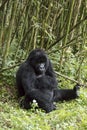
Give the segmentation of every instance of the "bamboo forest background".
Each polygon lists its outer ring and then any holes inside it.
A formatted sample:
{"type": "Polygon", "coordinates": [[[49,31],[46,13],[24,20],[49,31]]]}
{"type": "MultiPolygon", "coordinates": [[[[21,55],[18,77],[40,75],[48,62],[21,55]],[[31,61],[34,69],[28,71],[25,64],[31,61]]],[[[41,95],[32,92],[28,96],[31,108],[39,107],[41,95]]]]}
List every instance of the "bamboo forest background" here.
{"type": "Polygon", "coordinates": [[[59,75],[64,78],[61,80],[69,79],[72,81],[81,83],[86,85],[87,79],[87,0],[0,0],[0,78],[4,77],[2,78],[6,81],[5,76],[10,78],[15,75],[16,68],[27,56],[32,49],[39,48],[44,48],[47,52],[53,63],[55,70],[58,75],[59,75]]]}

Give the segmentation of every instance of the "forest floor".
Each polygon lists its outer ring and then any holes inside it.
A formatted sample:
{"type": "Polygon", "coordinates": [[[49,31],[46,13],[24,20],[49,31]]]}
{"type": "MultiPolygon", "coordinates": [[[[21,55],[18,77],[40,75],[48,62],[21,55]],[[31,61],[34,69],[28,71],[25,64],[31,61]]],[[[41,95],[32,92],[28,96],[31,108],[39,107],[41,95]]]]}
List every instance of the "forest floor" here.
{"type": "Polygon", "coordinates": [[[15,88],[12,86],[4,85],[0,85],[0,130],[87,130],[87,88],[81,88],[80,93],[80,98],[67,102],[59,103],[55,104],[57,105],[57,110],[51,112],[47,114],[41,110],[39,109],[35,110],[34,108],[31,110],[24,110],[19,107],[19,104],[17,99],[16,92],[15,88]]]}

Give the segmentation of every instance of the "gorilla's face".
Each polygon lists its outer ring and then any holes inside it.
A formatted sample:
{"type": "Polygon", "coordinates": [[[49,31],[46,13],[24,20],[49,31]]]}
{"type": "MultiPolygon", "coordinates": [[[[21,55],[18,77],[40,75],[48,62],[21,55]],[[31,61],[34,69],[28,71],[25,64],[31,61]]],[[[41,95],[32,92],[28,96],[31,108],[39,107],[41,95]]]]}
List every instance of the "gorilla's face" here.
{"type": "Polygon", "coordinates": [[[49,65],[49,61],[46,54],[43,50],[39,49],[36,49],[32,51],[29,56],[28,59],[29,62],[34,69],[37,75],[45,74],[46,71],[49,65]]]}

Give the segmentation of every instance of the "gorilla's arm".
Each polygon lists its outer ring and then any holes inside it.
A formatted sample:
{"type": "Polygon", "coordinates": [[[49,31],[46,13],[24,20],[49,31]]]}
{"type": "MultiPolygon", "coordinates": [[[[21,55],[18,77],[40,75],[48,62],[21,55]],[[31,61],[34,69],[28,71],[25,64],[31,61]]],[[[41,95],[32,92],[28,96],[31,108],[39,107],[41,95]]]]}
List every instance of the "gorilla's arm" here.
{"type": "Polygon", "coordinates": [[[28,65],[28,68],[26,67],[26,70],[23,72],[23,74],[22,74],[22,84],[25,92],[25,95],[29,95],[31,98],[34,99],[34,98],[36,99],[37,97],[40,94],[40,96],[42,96],[42,98],[44,98],[43,93],[41,93],[41,91],[36,87],[36,84],[35,84],[37,79],[36,79],[36,76],[35,73],[32,67],[28,65]],[[41,93],[41,94],[40,94],[41,93]]]}
{"type": "Polygon", "coordinates": [[[41,85],[39,86],[42,86],[44,89],[46,87],[48,89],[53,89],[57,88],[57,82],[56,77],[54,72],[50,61],[49,60],[49,65],[44,75],[43,75],[38,78],[38,82],[39,81],[41,85]]]}

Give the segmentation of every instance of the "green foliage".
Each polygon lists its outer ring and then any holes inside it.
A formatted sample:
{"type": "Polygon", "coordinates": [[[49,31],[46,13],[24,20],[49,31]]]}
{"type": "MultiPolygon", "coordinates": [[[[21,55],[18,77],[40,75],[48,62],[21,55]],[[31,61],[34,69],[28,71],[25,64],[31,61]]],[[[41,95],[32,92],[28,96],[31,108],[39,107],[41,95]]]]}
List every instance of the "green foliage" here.
{"type": "Polygon", "coordinates": [[[86,112],[87,106],[87,90],[82,88],[80,91],[80,98],[73,101],[65,102],[61,103],[61,102],[56,104],[57,106],[57,110],[54,111],[47,114],[41,110],[39,109],[36,110],[34,109],[35,105],[34,105],[33,109],[27,111],[20,108],[18,102],[17,104],[17,99],[15,95],[15,88],[14,90],[7,86],[5,87],[2,86],[1,88],[0,99],[0,126],[1,130],[17,130],[15,129],[22,130],[58,130],[78,130],[83,130],[87,129],[87,110],[86,112]]]}

